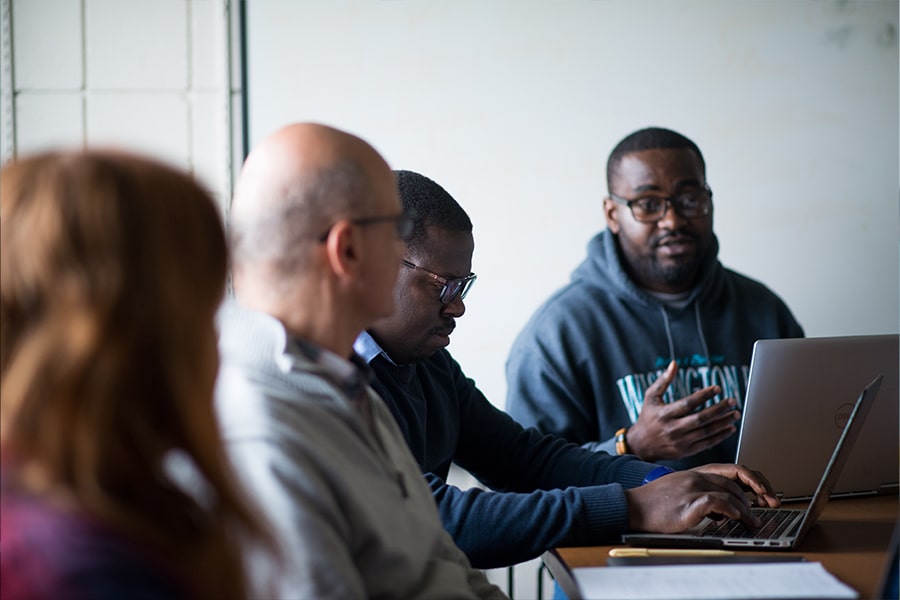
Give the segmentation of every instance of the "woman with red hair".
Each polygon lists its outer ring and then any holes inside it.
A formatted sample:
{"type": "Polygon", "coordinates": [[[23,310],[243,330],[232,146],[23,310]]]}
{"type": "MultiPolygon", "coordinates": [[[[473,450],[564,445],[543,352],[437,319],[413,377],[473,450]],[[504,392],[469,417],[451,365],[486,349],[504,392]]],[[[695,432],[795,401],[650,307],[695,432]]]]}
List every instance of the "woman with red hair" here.
{"type": "Polygon", "coordinates": [[[271,548],[271,538],[238,487],[223,450],[211,403],[218,364],[214,318],[226,284],[227,254],[222,222],[212,199],[193,179],[173,168],[142,157],[118,152],[50,152],[10,162],[0,177],[0,455],[2,459],[2,523],[0,527],[0,572],[4,597],[245,598],[250,585],[240,550],[243,541],[271,548]]]}

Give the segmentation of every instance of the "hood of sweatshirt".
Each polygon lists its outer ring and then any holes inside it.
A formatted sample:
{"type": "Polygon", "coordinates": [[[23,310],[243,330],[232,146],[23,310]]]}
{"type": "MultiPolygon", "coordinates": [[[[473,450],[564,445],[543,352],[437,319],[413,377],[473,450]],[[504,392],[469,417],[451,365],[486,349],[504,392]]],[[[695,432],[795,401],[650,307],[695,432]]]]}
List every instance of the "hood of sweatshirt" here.
{"type": "MultiPolygon", "coordinates": [[[[661,304],[659,300],[636,285],[631,279],[625,269],[617,243],[617,236],[606,228],[590,240],[587,247],[587,258],[572,272],[572,281],[580,281],[589,286],[599,287],[624,299],[652,306],[661,304]]],[[[712,293],[715,289],[717,280],[721,286],[722,269],[718,259],[719,243],[714,233],[711,243],[699,269],[701,278],[691,291],[688,302],[693,303],[703,294],[712,293]]]]}
{"type": "MultiPolygon", "coordinates": [[[[681,358],[676,354],[669,314],[664,303],[635,284],[626,271],[617,242],[617,236],[608,229],[604,229],[588,242],[587,257],[572,273],[572,281],[590,288],[598,288],[623,300],[628,303],[637,303],[658,312],[666,334],[670,360],[681,358]]],[[[722,291],[724,284],[724,270],[718,260],[719,245],[716,236],[712,233],[712,239],[706,255],[702,259],[699,269],[701,275],[700,279],[690,291],[686,300],[686,306],[692,310],[698,336],[702,345],[704,364],[709,364],[711,359],[703,329],[700,311],[700,300],[706,303],[713,302],[722,291]]]]}

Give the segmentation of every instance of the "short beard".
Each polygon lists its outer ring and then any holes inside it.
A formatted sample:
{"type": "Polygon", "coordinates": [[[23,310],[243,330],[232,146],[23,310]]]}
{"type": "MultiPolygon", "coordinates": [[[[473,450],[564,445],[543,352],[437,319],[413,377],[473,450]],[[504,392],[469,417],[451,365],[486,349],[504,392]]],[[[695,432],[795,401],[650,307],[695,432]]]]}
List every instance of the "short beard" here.
{"type": "Polygon", "coordinates": [[[690,262],[665,268],[654,260],[649,266],[654,279],[665,281],[669,286],[680,289],[686,289],[694,284],[697,278],[699,267],[702,260],[694,260],[690,262]]]}
{"type": "Polygon", "coordinates": [[[666,286],[675,289],[686,290],[695,285],[699,279],[701,266],[708,251],[708,245],[701,244],[700,252],[691,260],[678,264],[666,267],[662,266],[655,256],[645,257],[633,266],[637,269],[638,281],[665,283],[666,286]]]}

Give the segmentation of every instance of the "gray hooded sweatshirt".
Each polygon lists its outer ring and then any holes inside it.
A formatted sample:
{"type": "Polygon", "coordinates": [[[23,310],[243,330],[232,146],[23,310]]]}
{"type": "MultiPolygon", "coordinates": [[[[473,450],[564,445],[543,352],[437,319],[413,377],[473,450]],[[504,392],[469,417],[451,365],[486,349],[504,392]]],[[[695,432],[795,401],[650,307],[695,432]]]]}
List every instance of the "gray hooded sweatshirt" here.
{"type": "MultiPolygon", "coordinates": [[[[718,241],[714,238],[701,266],[701,279],[679,306],[668,305],[637,286],[627,275],[619,254],[615,235],[605,228],[588,243],[588,256],[574,272],[570,283],[554,294],[537,310],[514,342],[506,366],[508,389],[506,411],[524,425],[558,435],[589,448],[615,453],[615,431],[635,423],[643,404],[644,392],[664,371],[671,359],[679,363],[679,372],[663,399],[670,403],[706,386],[719,384],[724,392],[711,402],[733,397],[742,408],[753,345],[757,339],[802,337],[804,332],[784,302],[763,284],[723,267],[718,260],[718,241]]],[[[735,461],[737,433],[714,447],[686,459],[657,461],[679,470],[713,462],[735,461]]]]}

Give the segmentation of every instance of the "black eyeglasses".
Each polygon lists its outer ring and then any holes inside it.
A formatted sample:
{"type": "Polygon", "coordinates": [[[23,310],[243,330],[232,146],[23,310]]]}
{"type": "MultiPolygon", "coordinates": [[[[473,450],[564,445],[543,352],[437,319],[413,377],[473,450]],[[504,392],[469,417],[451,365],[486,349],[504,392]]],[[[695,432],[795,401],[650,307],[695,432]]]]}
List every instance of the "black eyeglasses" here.
{"type": "MultiPolygon", "coordinates": [[[[365,226],[385,222],[394,222],[396,229],[397,236],[403,240],[408,240],[414,231],[415,221],[415,213],[412,211],[407,211],[397,215],[390,215],[365,217],[349,219],[350,222],[356,225],[365,226]]],[[[320,243],[326,241],[331,229],[331,226],[319,238],[320,243]]]]}
{"type": "Polygon", "coordinates": [[[437,283],[443,286],[439,297],[441,304],[446,305],[450,304],[458,297],[464,300],[477,276],[473,273],[461,278],[448,279],[406,260],[401,260],[402,264],[411,269],[421,271],[437,283]]]}
{"type": "Polygon", "coordinates": [[[654,223],[662,219],[666,214],[670,205],[679,215],[685,218],[695,218],[707,216],[710,212],[712,203],[712,192],[708,185],[700,189],[684,192],[672,197],[649,196],[630,200],[609,192],[609,197],[617,203],[628,206],[635,220],[644,223],[654,223]]]}

